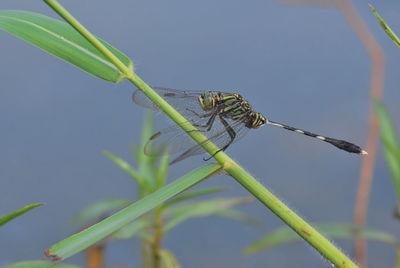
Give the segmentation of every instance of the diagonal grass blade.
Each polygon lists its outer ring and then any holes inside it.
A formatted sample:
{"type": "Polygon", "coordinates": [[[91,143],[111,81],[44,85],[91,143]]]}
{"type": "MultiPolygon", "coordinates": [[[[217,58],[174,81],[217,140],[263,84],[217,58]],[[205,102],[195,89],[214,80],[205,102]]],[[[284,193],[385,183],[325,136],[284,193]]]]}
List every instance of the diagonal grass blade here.
{"type": "Polygon", "coordinates": [[[217,164],[213,163],[201,167],[189,173],[151,194],[123,209],[113,215],[98,223],[74,235],[69,237],[54,245],[45,251],[46,257],[51,257],[55,260],[62,260],[71,256],[79,252],[110,235],[139,217],[140,216],[164,202],[170,198],[196,184],[202,180],[214,174],[220,170],[221,166],[217,164]]]}

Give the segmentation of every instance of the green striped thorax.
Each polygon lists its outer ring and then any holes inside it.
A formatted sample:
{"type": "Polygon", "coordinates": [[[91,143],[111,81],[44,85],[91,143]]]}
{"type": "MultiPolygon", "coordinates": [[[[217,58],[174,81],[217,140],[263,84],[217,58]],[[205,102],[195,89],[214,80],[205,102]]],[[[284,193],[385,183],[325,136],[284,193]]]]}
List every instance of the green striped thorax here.
{"type": "Polygon", "coordinates": [[[199,96],[198,99],[199,104],[204,111],[208,112],[218,108],[218,114],[223,117],[231,119],[235,121],[243,121],[247,128],[258,128],[266,124],[267,120],[261,113],[255,112],[251,106],[246,99],[244,99],[241,95],[237,94],[224,93],[220,92],[207,91],[199,96]]]}

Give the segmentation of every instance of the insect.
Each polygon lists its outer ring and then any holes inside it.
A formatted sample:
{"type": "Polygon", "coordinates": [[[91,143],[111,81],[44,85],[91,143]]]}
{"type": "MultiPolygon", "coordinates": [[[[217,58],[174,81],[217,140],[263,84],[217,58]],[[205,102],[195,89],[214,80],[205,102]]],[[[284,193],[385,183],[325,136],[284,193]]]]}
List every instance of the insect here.
{"type": "MultiPolygon", "coordinates": [[[[205,152],[201,145],[210,141],[220,148],[210,157],[203,160],[208,160],[220,151],[224,151],[232,144],[244,136],[249,129],[256,129],[262,126],[267,125],[278,127],[318,139],[331,144],[342,150],[352,153],[364,155],[368,153],[358,146],[347,141],[330,138],[286,125],[268,120],[262,114],[255,111],[246,99],[239,94],[214,91],[188,91],[158,87],[151,87],[189,121],[196,129],[204,134],[208,139],[201,144],[198,144],[177,125],[171,126],[156,133],[150,138],[145,147],[145,154],[155,156],[163,154],[168,147],[168,154],[182,153],[169,164],[176,163],[190,156],[201,154],[205,152]]],[[[136,90],[132,96],[133,101],[137,104],[156,111],[160,110],[157,105],[153,104],[140,90],[136,90]]]]}

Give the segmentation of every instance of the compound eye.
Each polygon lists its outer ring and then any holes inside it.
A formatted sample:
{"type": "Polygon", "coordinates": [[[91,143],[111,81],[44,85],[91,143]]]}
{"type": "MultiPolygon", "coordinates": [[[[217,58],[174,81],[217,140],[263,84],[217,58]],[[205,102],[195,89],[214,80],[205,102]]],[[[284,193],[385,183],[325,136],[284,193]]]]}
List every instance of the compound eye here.
{"type": "Polygon", "coordinates": [[[208,97],[203,97],[201,101],[201,103],[203,110],[207,111],[213,109],[214,107],[214,98],[207,96],[208,97]]]}
{"type": "Polygon", "coordinates": [[[199,96],[198,99],[199,105],[202,107],[204,107],[204,97],[203,96],[199,96]]]}

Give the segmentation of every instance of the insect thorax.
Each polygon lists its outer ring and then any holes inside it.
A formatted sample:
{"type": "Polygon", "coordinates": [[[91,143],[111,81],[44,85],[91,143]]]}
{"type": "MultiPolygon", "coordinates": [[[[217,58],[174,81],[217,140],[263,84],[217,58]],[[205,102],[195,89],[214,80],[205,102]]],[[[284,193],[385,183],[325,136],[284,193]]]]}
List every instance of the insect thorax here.
{"type": "Polygon", "coordinates": [[[252,110],[252,108],[250,104],[242,97],[238,94],[221,94],[220,98],[217,103],[220,103],[220,113],[224,115],[226,117],[236,121],[237,120],[243,120],[252,110]]]}
{"type": "Polygon", "coordinates": [[[221,115],[226,118],[231,119],[235,121],[244,121],[246,127],[251,128],[257,128],[265,124],[266,120],[264,116],[260,113],[254,112],[251,106],[248,101],[238,94],[231,94],[218,92],[208,91],[198,97],[199,104],[204,111],[210,111],[214,109],[221,115]]]}

